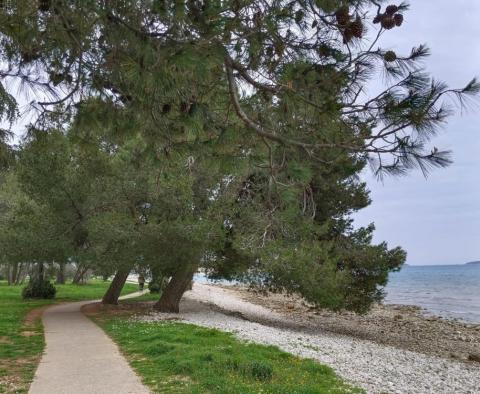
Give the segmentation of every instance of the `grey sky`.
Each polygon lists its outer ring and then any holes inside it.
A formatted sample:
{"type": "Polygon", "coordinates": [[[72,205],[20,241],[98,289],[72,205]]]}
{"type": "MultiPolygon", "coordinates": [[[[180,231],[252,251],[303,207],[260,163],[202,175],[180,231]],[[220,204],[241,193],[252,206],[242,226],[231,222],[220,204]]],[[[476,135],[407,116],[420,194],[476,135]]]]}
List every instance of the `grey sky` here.
{"type": "MultiPolygon", "coordinates": [[[[375,241],[387,241],[390,246],[400,245],[408,251],[408,264],[455,264],[480,259],[480,99],[473,109],[462,114],[459,109],[432,144],[440,148],[453,150],[454,164],[447,169],[434,170],[426,181],[418,171],[402,178],[386,178],[383,184],[375,180],[369,172],[366,177],[373,201],[372,205],[358,214],[356,223],[363,225],[373,221],[376,225],[375,241]]],[[[452,87],[464,86],[473,76],[480,76],[480,45],[478,41],[480,34],[480,0],[411,0],[411,10],[406,13],[404,26],[386,33],[382,41],[382,47],[390,47],[404,53],[412,47],[426,42],[432,51],[432,55],[425,63],[426,68],[433,76],[446,82],[452,87]]]]}

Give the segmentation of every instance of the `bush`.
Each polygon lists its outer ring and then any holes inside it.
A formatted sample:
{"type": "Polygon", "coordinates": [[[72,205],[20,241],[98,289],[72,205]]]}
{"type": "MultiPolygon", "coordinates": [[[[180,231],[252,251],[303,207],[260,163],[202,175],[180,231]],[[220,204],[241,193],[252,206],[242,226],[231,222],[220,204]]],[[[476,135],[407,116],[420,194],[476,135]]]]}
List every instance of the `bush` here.
{"type": "Polygon", "coordinates": [[[54,285],[48,281],[41,281],[35,280],[37,281],[31,281],[23,288],[22,293],[22,297],[25,299],[30,298],[34,298],[51,299],[55,298],[56,293],[56,289],[54,285]]]}
{"type": "Polygon", "coordinates": [[[161,285],[157,282],[153,282],[153,281],[148,284],[148,288],[150,292],[150,293],[154,293],[156,294],[160,293],[161,289],[161,285]]]}

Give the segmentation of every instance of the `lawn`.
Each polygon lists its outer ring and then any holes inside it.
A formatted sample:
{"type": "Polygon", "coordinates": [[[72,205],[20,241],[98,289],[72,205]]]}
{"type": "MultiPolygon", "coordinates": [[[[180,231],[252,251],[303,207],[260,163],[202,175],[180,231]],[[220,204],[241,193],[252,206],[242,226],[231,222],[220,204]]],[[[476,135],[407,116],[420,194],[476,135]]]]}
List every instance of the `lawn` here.
{"type": "Polygon", "coordinates": [[[135,321],[116,315],[102,314],[95,318],[98,324],[114,339],[144,382],[154,393],[261,393],[290,394],[299,393],[358,393],[363,392],[346,384],[336,376],[333,370],[312,360],[301,359],[282,351],[275,347],[246,343],[238,340],[231,334],[211,329],[176,322],[152,323],[135,321]]]}
{"type": "MultiPolygon", "coordinates": [[[[0,282],[0,393],[20,393],[27,392],[44,346],[43,329],[37,313],[26,318],[29,312],[37,308],[51,304],[55,302],[94,299],[100,298],[110,283],[99,281],[93,281],[85,285],[57,285],[57,298],[53,300],[22,300],[21,295],[22,286],[9,286],[4,282],[0,282]]],[[[137,291],[137,285],[127,284],[122,292],[127,293],[137,291]]]]}

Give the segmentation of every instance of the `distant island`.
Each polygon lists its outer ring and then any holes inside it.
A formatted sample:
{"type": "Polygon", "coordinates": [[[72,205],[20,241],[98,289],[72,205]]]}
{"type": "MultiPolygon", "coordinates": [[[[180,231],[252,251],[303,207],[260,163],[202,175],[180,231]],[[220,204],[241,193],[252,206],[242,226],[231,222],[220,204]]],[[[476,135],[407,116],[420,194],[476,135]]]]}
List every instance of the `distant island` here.
{"type": "Polygon", "coordinates": [[[480,261],[471,261],[473,262],[464,263],[467,265],[480,265],[480,261]]]}

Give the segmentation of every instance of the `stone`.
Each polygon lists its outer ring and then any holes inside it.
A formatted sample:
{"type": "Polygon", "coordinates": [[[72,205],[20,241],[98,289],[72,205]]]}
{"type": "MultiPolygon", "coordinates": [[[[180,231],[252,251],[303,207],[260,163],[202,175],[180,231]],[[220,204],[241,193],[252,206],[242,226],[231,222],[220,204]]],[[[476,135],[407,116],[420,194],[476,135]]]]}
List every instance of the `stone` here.
{"type": "Polygon", "coordinates": [[[468,360],[471,361],[475,362],[480,363],[480,353],[470,353],[468,357],[468,360]]]}

